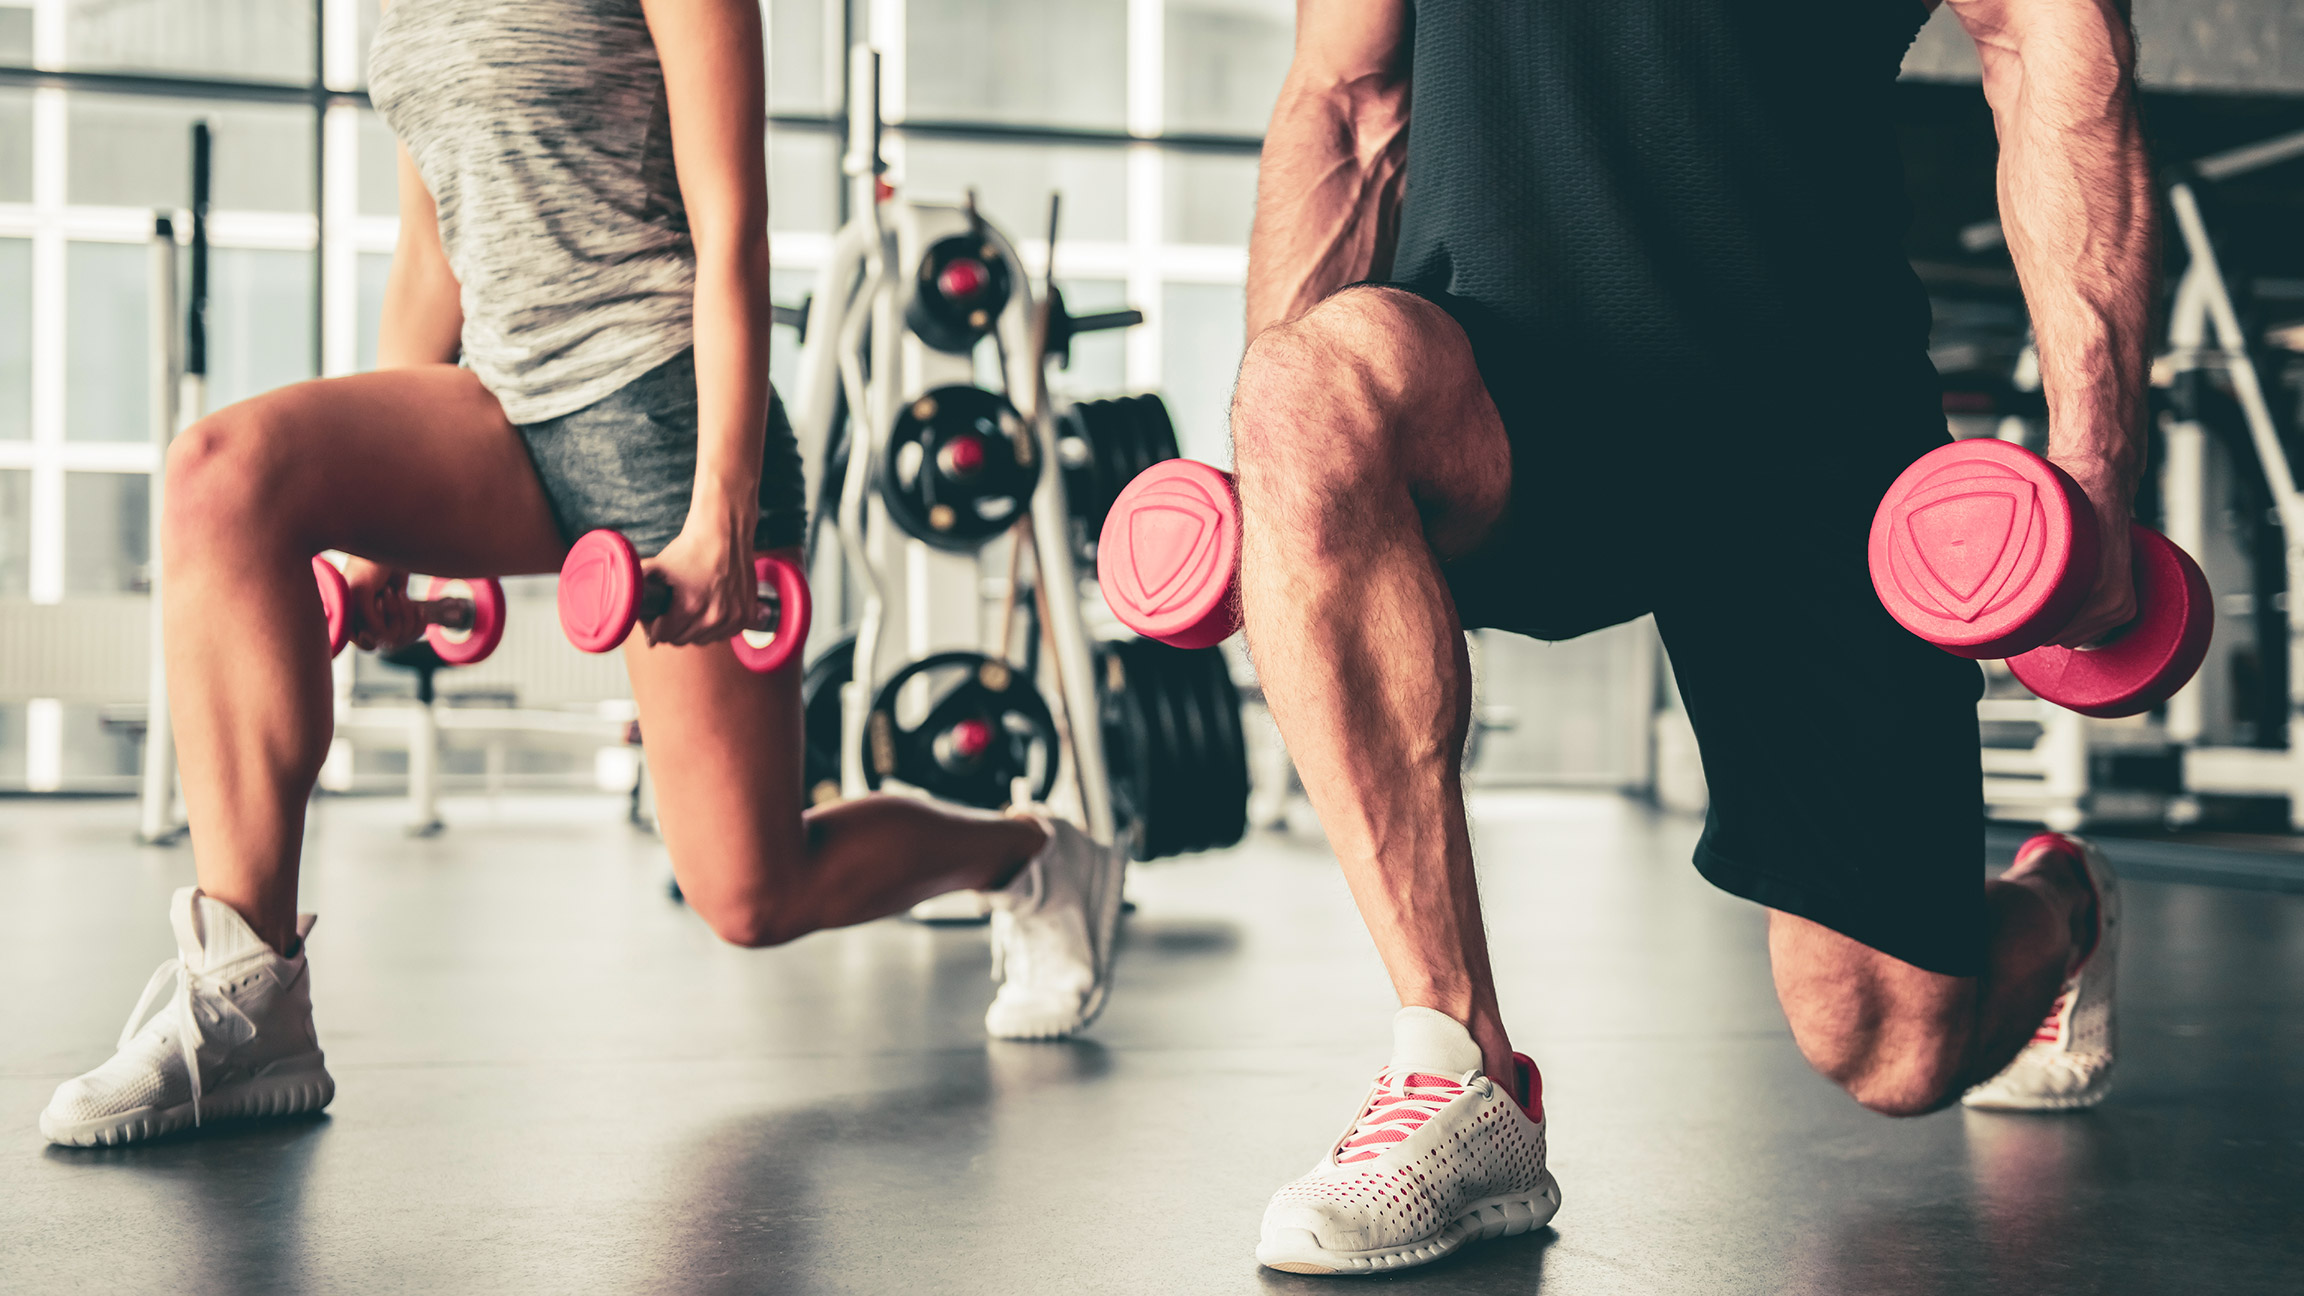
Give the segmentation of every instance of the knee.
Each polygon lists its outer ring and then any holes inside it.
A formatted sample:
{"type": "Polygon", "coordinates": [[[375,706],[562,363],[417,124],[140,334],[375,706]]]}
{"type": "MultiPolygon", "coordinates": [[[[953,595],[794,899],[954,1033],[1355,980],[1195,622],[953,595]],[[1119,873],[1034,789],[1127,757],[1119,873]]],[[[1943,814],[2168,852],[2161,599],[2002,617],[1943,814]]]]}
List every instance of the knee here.
{"type": "Polygon", "coordinates": [[[786,944],[804,934],[790,919],[790,908],[756,896],[719,894],[714,892],[683,889],[688,905],[720,939],[732,945],[748,949],[770,948],[786,944]]]}
{"type": "Polygon", "coordinates": [[[174,440],[167,453],[163,510],[164,539],[172,558],[190,554],[202,541],[241,527],[258,518],[280,519],[283,487],[287,484],[286,434],[252,402],[244,402],[197,421],[174,440]]]}
{"type": "Polygon", "coordinates": [[[1394,289],[1362,288],[1336,294],[1299,318],[1266,328],[1247,349],[1236,385],[1232,413],[1235,459],[1241,471],[1244,494],[1336,494],[1398,473],[1395,414],[1409,399],[1428,322],[1417,317],[1438,311],[1421,299],[1394,289]]]}
{"type": "Polygon", "coordinates": [[[1893,1117],[1923,1116],[1947,1107],[1960,1095],[1962,1074],[1959,1060],[1931,1050],[1919,1050],[1894,1058],[1860,1055],[1831,1060],[1811,1058],[1818,1070],[1871,1112],[1893,1117]]]}

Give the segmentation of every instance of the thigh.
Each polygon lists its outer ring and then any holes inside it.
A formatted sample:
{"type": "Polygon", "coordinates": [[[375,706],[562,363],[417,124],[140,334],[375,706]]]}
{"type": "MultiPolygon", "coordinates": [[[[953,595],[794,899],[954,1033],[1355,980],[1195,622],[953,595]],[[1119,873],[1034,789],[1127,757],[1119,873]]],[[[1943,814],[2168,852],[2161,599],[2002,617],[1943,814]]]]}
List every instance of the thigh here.
{"type": "Polygon", "coordinates": [[[261,520],[280,528],[305,551],[340,549],[389,565],[444,576],[500,575],[556,570],[563,548],[524,444],[493,396],[468,370],[441,364],[298,383],[225,408],[188,430],[171,453],[173,483],[181,465],[205,461],[239,478],[261,520]]]}
{"type": "Polygon", "coordinates": [[[802,836],[802,719],[797,668],[756,675],[743,666],[725,644],[690,646],[651,645],[635,633],[623,647],[657,800],[659,826],[681,885],[702,913],[787,891],[805,863],[802,836]]]}
{"type": "Polygon", "coordinates": [[[1764,474],[1720,483],[1713,501],[1692,514],[1674,539],[1679,561],[1657,608],[1658,624],[1699,742],[1712,803],[1695,862],[1707,878],[1728,891],[1821,925],[1869,949],[1944,977],[1974,976],[1984,967],[1986,930],[1977,666],[1920,641],[1890,620],[1871,589],[1865,558],[1867,508],[1857,508],[1871,481],[1824,481],[1764,474]]]}

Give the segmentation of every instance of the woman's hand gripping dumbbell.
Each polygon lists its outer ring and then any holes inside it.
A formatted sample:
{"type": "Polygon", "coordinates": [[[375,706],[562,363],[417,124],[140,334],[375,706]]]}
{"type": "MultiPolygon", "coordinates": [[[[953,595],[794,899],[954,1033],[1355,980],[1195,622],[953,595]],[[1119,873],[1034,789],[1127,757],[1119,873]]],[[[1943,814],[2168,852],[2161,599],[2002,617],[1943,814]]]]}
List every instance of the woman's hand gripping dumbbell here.
{"type": "MultiPolygon", "coordinates": [[[[659,571],[645,569],[632,543],[618,531],[601,529],[584,534],[571,549],[562,566],[558,595],[559,618],[570,641],[585,652],[602,653],[621,645],[637,623],[654,620],[673,605],[674,587],[659,571]]],[[[797,565],[779,556],[754,557],[757,603],[751,623],[727,642],[741,664],[757,673],[773,672],[795,661],[808,636],[812,603],[805,578],[797,565]]]]}
{"type": "Polygon", "coordinates": [[[407,573],[390,570],[357,558],[349,559],[352,578],[325,557],[314,556],[312,566],[326,617],[330,655],[339,655],[349,643],[371,650],[389,650],[424,638],[445,664],[472,664],[489,656],[502,640],[506,604],[500,583],[491,577],[477,580],[423,578],[427,584],[410,597],[407,573]]]}
{"type": "Polygon", "coordinates": [[[1893,483],[1876,513],[1868,546],[1872,580],[1885,608],[1907,629],[1959,657],[2004,658],[2019,681],[2044,700],[2102,719],[2139,714],[2168,699],[2192,677],[2206,655],[2213,626],[2212,595],[2197,562],[2157,532],[2136,524],[2129,529],[2136,611],[2132,620],[2083,646],[2069,646],[2089,629],[2073,624],[2098,584],[2101,554],[2119,549],[2101,544],[2096,509],[2078,483],[2061,468],[2007,441],[1973,439],[1944,446],[1920,458],[1893,483]]]}

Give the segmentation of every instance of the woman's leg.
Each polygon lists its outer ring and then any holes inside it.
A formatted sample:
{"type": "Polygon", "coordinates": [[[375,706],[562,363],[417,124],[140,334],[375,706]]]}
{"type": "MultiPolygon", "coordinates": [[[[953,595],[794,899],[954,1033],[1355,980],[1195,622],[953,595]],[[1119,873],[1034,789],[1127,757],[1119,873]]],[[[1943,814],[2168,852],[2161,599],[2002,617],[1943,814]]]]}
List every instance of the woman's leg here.
{"type": "Polygon", "coordinates": [[[1033,821],[952,809],[904,797],[877,796],[803,813],[799,671],[754,675],[722,644],[698,647],[650,646],[636,633],[624,648],[655,786],[660,827],[685,899],[718,935],[740,946],[766,946],[901,911],[930,896],[961,888],[995,888],[1005,883],[1046,844],[1046,832],[1033,821]]]}
{"type": "Polygon", "coordinates": [[[308,562],[317,551],[340,548],[383,563],[446,576],[553,571],[564,549],[524,446],[491,394],[469,372],[442,365],[302,383],[239,403],[199,421],[178,438],[168,457],[163,528],[165,639],[173,720],[201,890],[238,911],[273,949],[285,951],[295,933],[298,854],[305,808],[333,729],[324,620],[308,562]]]}

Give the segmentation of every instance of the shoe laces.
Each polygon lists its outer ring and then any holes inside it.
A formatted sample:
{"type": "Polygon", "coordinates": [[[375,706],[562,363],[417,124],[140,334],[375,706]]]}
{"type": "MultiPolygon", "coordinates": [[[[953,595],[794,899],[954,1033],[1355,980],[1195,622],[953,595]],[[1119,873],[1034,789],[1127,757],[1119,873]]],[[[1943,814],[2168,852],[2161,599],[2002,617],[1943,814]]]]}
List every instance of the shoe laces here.
{"type": "Polygon", "coordinates": [[[2043,1022],[2038,1026],[2032,1039],[2036,1043],[2062,1044],[2065,1014],[2075,992],[2075,987],[2067,985],[2057,996],[2043,1022]]]}
{"type": "Polygon", "coordinates": [[[1350,1131],[1338,1142],[1333,1159],[1338,1165],[1376,1159],[1393,1144],[1405,1140],[1469,1088],[1485,1096],[1492,1088],[1491,1082],[1474,1070],[1455,1078],[1427,1072],[1405,1072],[1396,1076],[1389,1068],[1378,1075],[1374,1092],[1350,1131]]]}
{"type": "Polygon", "coordinates": [[[126,1049],[155,1008],[173,1018],[179,1050],[188,1075],[194,1126],[200,1125],[203,1085],[197,1050],[209,1039],[209,1031],[231,1022],[239,1028],[232,1033],[243,1039],[255,1034],[254,1022],[226,995],[227,980],[215,974],[193,971],[180,955],[163,962],[154,973],[123,1028],[116,1048],[126,1049]],[[163,1006],[162,997],[173,979],[175,989],[163,1006]]]}

